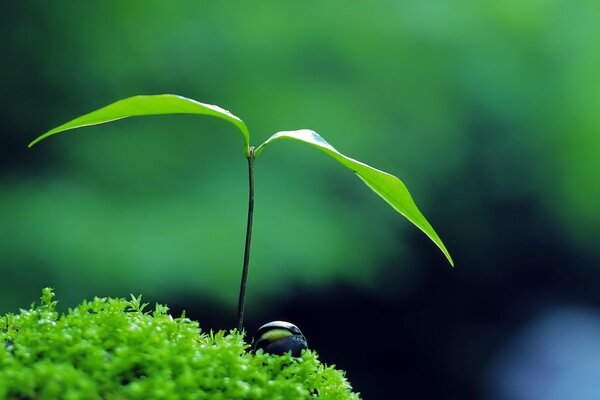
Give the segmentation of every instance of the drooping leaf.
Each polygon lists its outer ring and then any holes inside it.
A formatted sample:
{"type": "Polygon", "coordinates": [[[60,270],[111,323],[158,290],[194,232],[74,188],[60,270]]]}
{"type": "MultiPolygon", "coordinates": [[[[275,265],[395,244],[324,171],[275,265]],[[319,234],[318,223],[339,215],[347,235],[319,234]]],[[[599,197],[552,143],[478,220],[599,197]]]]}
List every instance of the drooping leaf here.
{"type": "Polygon", "coordinates": [[[224,109],[214,105],[206,104],[181,96],[168,94],[160,95],[139,95],[120,100],[104,107],[79,117],[55,128],[43,134],[30,143],[29,147],[48,137],[57,133],[77,128],[105,123],[129,117],[168,114],[196,114],[214,116],[225,120],[233,124],[241,131],[243,137],[245,156],[249,155],[249,133],[247,127],[241,119],[224,109]]]}
{"type": "Polygon", "coordinates": [[[441,250],[453,267],[453,261],[445,246],[433,228],[419,210],[406,187],[400,179],[390,174],[376,169],[342,154],[315,132],[310,130],[298,130],[296,131],[284,131],[276,133],[268,139],[255,150],[255,158],[260,155],[266,145],[280,139],[289,139],[299,141],[310,145],[322,151],[343,165],[350,169],[371,189],[381,197],[396,210],[425,233],[441,250]]]}

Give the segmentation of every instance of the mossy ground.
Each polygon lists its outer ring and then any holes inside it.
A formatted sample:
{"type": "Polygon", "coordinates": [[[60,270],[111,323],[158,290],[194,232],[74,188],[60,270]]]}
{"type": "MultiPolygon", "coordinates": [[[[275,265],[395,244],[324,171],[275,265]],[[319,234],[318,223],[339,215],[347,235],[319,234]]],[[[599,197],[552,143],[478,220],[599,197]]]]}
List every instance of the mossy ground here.
{"type": "Polygon", "coordinates": [[[0,399],[301,399],[310,398],[339,399],[359,399],[358,395],[353,393],[342,372],[319,362],[315,351],[306,351],[298,358],[248,353],[242,335],[236,332],[209,334],[200,332],[198,323],[185,317],[173,318],[165,306],[157,305],[153,311],[147,311],[139,298],[126,299],[99,298],[86,302],[62,315],[55,310],[54,294],[51,289],[44,289],[40,304],[15,315],[10,314],[0,317],[0,399]]]}

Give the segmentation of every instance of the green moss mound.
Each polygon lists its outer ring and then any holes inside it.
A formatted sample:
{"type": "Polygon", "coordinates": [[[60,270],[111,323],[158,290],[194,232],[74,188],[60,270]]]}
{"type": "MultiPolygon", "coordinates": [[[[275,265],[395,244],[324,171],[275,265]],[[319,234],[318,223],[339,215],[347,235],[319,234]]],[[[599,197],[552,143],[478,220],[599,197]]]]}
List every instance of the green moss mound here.
{"type": "Polygon", "coordinates": [[[343,372],[319,362],[315,351],[306,351],[298,358],[247,353],[242,334],[235,332],[202,333],[197,323],[185,317],[173,318],[165,306],[157,305],[153,311],[146,312],[140,298],[125,299],[99,298],[86,302],[62,315],[55,311],[54,292],[50,289],[44,289],[40,304],[15,315],[10,314],[0,317],[0,399],[300,399],[311,398],[336,399],[359,399],[358,395],[352,392],[343,372]]]}

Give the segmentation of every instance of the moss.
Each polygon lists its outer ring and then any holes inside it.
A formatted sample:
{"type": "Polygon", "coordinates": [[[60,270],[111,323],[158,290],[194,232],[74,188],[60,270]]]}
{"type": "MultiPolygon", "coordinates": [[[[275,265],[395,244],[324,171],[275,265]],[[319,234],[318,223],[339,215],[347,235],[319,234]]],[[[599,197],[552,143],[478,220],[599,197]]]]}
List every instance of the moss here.
{"type": "Polygon", "coordinates": [[[247,353],[242,334],[235,332],[202,333],[197,323],[185,317],[173,318],[165,306],[157,305],[153,311],[145,311],[146,304],[141,304],[141,298],[122,299],[98,298],[82,304],[62,315],[55,310],[54,292],[44,288],[40,306],[34,305],[16,315],[8,314],[0,318],[0,398],[17,399],[298,399],[317,397],[327,399],[358,399],[358,394],[353,394],[343,372],[319,362],[315,351],[306,351],[298,358],[247,353]]]}

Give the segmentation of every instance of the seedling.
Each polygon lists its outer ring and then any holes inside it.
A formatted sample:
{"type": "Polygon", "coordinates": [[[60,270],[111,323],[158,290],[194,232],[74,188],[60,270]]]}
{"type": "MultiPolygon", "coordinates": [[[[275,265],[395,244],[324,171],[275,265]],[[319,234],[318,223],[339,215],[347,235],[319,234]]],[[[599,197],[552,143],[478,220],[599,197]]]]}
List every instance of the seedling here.
{"type": "Polygon", "coordinates": [[[249,183],[248,215],[242,274],[237,313],[237,329],[242,332],[243,324],[246,286],[250,256],[254,202],[254,162],[270,144],[282,139],[288,139],[307,144],[322,151],[342,165],[351,170],[372,190],[398,212],[420,229],[438,246],[453,267],[453,261],[447,249],[433,228],[419,210],[406,187],[399,178],[344,155],[338,151],[314,131],[307,129],[277,132],[256,148],[251,146],[249,130],[242,120],[228,111],[217,106],[203,103],[177,95],[165,94],[161,95],[143,95],[126,98],[74,119],[43,134],[30,143],[29,148],[42,140],[57,133],[82,127],[105,123],[128,117],[169,114],[194,114],[207,115],[223,119],[235,125],[243,135],[244,155],[248,161],[249,183]]]}

